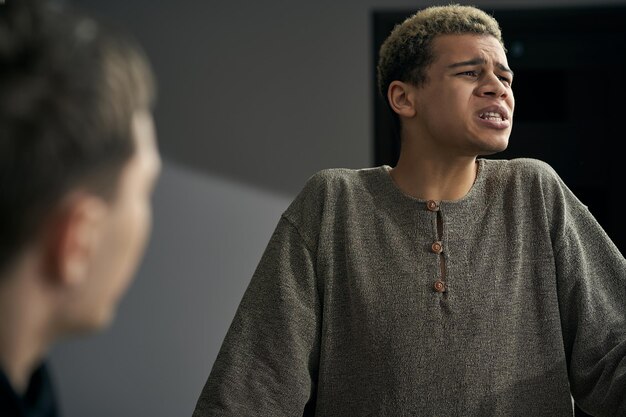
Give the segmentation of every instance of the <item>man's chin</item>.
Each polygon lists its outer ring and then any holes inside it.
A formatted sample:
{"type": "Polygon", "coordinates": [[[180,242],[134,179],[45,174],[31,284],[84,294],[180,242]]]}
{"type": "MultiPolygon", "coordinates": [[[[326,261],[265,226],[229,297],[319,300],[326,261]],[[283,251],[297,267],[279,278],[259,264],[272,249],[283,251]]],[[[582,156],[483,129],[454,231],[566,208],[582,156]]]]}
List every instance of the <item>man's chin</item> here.
{"type": "Polygon", "coordinates": [[[483,149],[481,149],[480,155],[484,156],[496,154],[502,152],[508,148],[509,140],[508,142],[508,137],[505,139],[497,139],[484,144],[483,149]]]}

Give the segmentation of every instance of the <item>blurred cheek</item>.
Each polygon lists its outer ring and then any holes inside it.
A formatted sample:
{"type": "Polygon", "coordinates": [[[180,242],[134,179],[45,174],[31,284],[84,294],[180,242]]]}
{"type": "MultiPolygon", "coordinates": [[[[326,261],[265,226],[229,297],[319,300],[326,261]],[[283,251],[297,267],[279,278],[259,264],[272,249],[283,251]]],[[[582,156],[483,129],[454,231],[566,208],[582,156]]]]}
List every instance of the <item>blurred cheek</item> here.
{"type": "MultiPolygon", "coordinates": [[[[121,281],[121,287],[118,291],[124,291],[134,276],[143,256],[149,236],[151,227],[151,208],[149,204],[143,201],[136,201],[129,209],[128,217],[124,221],[119,224],[120,228],[118,232],[118,259],[120,259],[120,270],[117,274],[119,281],[121,281]]],[[[122,296],[119,292],[116,296],[122,296]]]]}

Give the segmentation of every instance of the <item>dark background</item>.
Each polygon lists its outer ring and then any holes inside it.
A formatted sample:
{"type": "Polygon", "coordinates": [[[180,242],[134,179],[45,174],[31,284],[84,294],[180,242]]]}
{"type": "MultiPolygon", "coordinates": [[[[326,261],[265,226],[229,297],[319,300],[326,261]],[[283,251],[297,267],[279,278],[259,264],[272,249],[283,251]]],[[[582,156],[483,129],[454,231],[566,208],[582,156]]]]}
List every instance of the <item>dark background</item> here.
{"type": "MultiPolygon", "coordinates": [[[[588,207],[622,252],[626,254],[626,222],[623,218],[620,201],[625,179],[622,149],[624,140],[623,125],[626,107],[623,102],[626,92],[626,6],[583,6],[566,8],[484,9],[500,22],[507,51],[509,64],[515,73],[513,89],[516,100],[514,124],[508,149],[489,158],[534,157],[550,163],[573,191],[588,207]]],[[[395,165],[399,152],[399,141],[393,136],[389,111],[376,89],[376,79],[374,74],[374,164],[395,165]]],[[[395,11],[375,10],[372,15],[373,37],[373,56],[376,63],[380,46],[395,24],[399,23],[417,10],[395,11]]]]}

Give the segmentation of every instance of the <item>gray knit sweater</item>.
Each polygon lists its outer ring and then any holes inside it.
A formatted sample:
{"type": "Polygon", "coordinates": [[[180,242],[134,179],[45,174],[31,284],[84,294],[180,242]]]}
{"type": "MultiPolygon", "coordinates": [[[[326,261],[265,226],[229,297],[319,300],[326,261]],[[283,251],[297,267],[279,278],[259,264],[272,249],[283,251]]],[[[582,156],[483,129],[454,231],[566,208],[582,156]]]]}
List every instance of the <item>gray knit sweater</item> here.
{"type": "Polygon", "coordinates": [[[330,169],[315,174],[283,214],[244,295],[193,413],[193,417],[246,416],[396,417],[413,416],[534,416],[573,416],[572,395],[582,409],[595,416],[626,416],[626,260],[590,213],[546,163],[531,159],[497,160],[479,159],[478,177],[470,192],[460,200],[429,203],[407,196],[394,185],[386,166],[356,170],[330,169]]]}

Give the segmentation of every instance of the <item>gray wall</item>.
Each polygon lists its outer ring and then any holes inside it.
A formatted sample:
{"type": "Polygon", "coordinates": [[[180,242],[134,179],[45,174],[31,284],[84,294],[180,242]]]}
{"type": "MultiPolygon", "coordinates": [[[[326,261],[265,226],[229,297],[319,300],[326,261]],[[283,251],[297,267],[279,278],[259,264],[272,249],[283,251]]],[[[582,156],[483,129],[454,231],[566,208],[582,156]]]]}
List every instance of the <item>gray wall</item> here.
{"type": "MultiPolygon", "coordinates": [[[[159,81],[159,102],[155,113],[160,145],[165,160],[164,171],[156,190],[154,233],[136,279],[120,306],[115,323],[103,333],[59,343],[52,351],[52,363],[65,417],[190,416],[238,303],[280,215],[309,176],[319,169],[331,167],[364,167],[372,165],[372,77],[370,15],[373,8],[415,8],[435,2],[366,0],[332,1],[240,1],[220,2],[141,0],[131,2],[80,0],[72,2],[133,32],[144,45],[151,58],[159,81]]],[[[494,7],[589,4],[594,1],[529,1],[519,2],[486,0],[472,4],[494,7]]],[[[604,3],[625,4],[623,0],[604,3]]]]}

